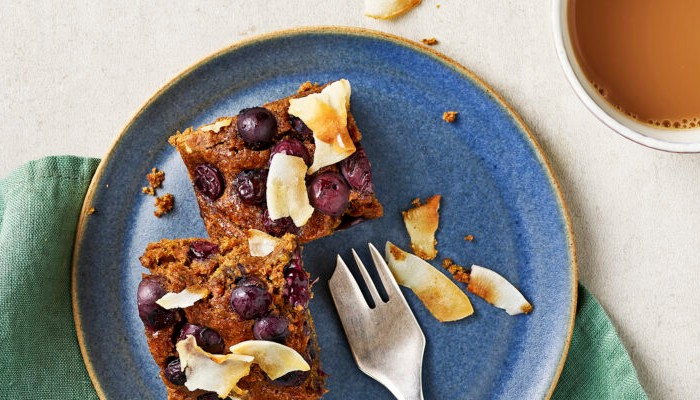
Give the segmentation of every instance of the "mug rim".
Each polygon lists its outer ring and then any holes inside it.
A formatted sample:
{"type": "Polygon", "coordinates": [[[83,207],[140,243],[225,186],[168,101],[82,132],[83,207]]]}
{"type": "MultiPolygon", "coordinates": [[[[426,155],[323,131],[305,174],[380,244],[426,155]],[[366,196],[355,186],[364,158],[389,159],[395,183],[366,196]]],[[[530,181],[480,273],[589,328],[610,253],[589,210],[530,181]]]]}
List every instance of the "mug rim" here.
{"type": "MultiPolygon", "coordinates": [[[[607,126],[625,138],[650,148],[669,152],[684,153],[700,153],[700,128],[677,130],[656,128],[637,122],[621,114],[613,116],[614,108],[601,96],[594,97],[591,93],[592,88],[586,88],[574,69],[574,64],[578,69],[578,62],[573,50],[568,50],[565,42],[569,43],[569,49],[571,48],[568,24],[564,20],[569,17],[566,15],[569,0],[553,0],[552,13],[554,41],[557,55],[564,73],[567,79],[577,96],[592,113],[607,126]],[[665,140],[653,137],[643,133],[639,130],[663,133],[669,131],[676,135],[680,132],[688,134],[698,133],[697,138],[686,142],[665,140]],[[607,107],[609,111],[603,108],[607,107]]],[[[591,85],[586,81],[585,85],[591,85]]]]}

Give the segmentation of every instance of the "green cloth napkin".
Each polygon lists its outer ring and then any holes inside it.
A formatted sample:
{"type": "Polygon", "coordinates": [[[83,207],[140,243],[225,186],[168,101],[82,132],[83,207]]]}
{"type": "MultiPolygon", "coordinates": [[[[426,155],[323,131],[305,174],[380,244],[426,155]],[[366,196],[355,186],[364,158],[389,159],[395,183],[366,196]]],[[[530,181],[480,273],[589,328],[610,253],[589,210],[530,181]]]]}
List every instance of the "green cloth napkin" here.
{"type": "MultiPolygon", "coordinates": [[[[76,227],[84,196],[99,160],[64,156],[45,158],[22,166],[0,181],[0,399],[74,399],[87,400],[97,398],[83,362],[76,337],[71,306],[71,260],[76,227]]],[[[553,399],[647,399],[630,359],[605,311],[584,287],[579,286],[578,311],[569,353],[553,399]]]]}

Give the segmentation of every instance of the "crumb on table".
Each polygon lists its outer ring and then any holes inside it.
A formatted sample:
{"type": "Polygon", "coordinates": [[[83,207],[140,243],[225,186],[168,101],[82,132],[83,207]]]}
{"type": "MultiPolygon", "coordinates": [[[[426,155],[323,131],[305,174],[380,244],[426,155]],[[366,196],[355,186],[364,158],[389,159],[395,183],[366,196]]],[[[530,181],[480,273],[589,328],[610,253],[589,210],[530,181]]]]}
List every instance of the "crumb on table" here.
{"type": "Polygon", "coordinates": [[[95,209],[94,207],[90,207],[87,212],[88,215],[90,215],[94,214],[96,210],[95,209]]]}
{"type": "Polygon", "coordinates": [[[456,119],[458,114],[458,112],[454,111],[447,111],[443,113],[442,118],[445,121],[449,123],[453,123],[456,119]]]}
{"type": "Polygon", "coordinates": [[[473,242],[475,238],[472,234],[469,234],[464,237],[464,240],[469,242],[473,242]]]}
{"type": "Polygon", "coordinates": [[[422,41],[425,45],[431,46],[436,45],[439,43],[437,39],[434,37],[430,37],[432,38],[423,38],[422,41]]]}
{"type": "Polygon", "coordinates": [[[459,265],[454,263],[450,258],[445,258],[442,263],[443,268],[445,268],[453,276],[455,280],[467,284],[469,283],[469,272],[463,267],[459,265]]]}
{"type": "Polygon", "coordinates": [[[154,215],[159,218],[163,215],[168,213],[173,210],[174,202],[174,197],[171,193],[166,193],[166,194],[155,199],[155,206],[154,215]]]}

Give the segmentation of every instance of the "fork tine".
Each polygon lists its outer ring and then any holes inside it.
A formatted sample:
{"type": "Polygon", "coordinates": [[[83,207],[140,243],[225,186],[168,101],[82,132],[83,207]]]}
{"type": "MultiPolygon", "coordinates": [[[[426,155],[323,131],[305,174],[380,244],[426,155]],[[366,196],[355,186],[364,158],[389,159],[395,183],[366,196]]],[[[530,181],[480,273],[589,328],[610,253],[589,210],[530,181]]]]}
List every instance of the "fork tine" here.
{"type": "Polygon", "coordinates": [[[337,259],[337,264],[334,272],[329,280],[329,287],[332,296],[341,316],[343,315],[341,308],[346,304],[353,307],[363,307],[370,309],[354,278],[342,259],[338,254],[337,259]]]}
{"type": "Polygon", "coordinates": [[[372,243],[368,244],[372,258],[383,284],[389,299],[396,296],[404,298],[402,293],[396,281],[388,267],[384,259],[372,243]]]}
{"type": "Polygon", "coordinates": [[[354,249],[352,249],[352,253],[355,260],[357,264],[363,279],[374,302],[376,306],[383,302],[377,291],[375,286],[366,268],[362,262],[358,255],[354,249]]]}

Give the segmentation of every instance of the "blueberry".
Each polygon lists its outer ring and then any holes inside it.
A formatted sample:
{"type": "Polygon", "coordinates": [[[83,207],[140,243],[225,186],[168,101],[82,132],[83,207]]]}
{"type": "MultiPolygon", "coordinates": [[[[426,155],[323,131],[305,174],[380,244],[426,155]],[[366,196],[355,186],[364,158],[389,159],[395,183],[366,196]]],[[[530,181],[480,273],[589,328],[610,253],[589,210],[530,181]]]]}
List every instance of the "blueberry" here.
{"type": "Polygon", "coordinates": [[[208,392],[203,394],[202,394],[197,397],[197,400],[219,400],[219,396],[214,392],[208,392]]]}
{"type": "Polygon", "coordinates": [[[373,182],[371,170],[371,165],[365,151],[361,146],[357,145],[356,151],[349,157],[340,162],[340,169],[348,184],[353,188],[364,193],[373,193],[373,182]]]}
{"type": "Polygon", "coordinates": [[[176,310],[168,310],[154,303],[152,304],[138,304],[139,315],[145,326],[154,330],[159,330],[175,324],[179,321],[179,316],[176,310]]]}
{"type": "Polygon", "coordinates": [[[306,381],[311,371],[292,371],[275,380],[271,381],[274,385],[279,386],[285,387],[298,386],[306,381]]]}
{"type": "Polygon", "coordinates": [[[144,304],[153,304],[167,293],[163,287],[159,279],[151,276],[147,276],[142,279],[139,285],[137,291],[137,302],[139,305],[144,304]]]}
{"type": "Polygon", "coordinates": [[[241,171],[234,179],[233,183],[235,191],[240,199],[242,203],[251,205],[264,203],[266,199],[266,187],[268,171],[261,169],[253,170],[241,171]]]}
{"type": "Polygon", "coordinates": [[[299,118],[294,116],[290,116],[290,122],[293,128],[299,135],[302,140],[313,140],[313,131],[299,118]]]}
{"type": "Polygon", "coordinates": [[[237,279],[236,284],[238,286],[254,286],[259,287],[264,289],[265,285],[261,279],[257,277],[253,276],[244,276],[237,279]]]}
{"type": "Polygon", "coordinates": [[[253,332],[255,339],[262,340],[267,340],[281,342],[289,335],[288,324],[287,318],[282,317],[269,316],[258,318],[253,325],[253,332]]]}
{"type": "Polygon", "coordinates": [[[185,384],[186,380],[186,376],[184,372],[181,368],[180,358],[170,358],[166,360],[167,364],[164,370],[164,375],[167,380],[174,385],[181,386],[185,384]]]}
{"type": "Polygon", "coordinates": [[[313,207],[331,216],[340,216],[348,208],[350,191],[348,185],[342,176],[335,172],[324,172],[313,177],[307,188],[310,202],[313,207]]]}
{"type": "Polygon", "coordinates": [[[242,319],[247,320],[256,318],[265,314],[272,303],[272,296],[263,288],[255,286],[237,286],[232,292],[230,302],[232,308],[242,319]]]}
{"type": "Polygon", "coordinates": [[[174,324],[179,320],[176,310],[167,310],[155,303],[167,293],[157,278],[149,277],[145,277],[141,282],[137,290],[137,301],[139,316],[146,327],[156,330],[159,330],[174,324]]]}
{"type": "Polygon", "coordinates": [[[190,248],[188,252],[188,256],[192,259],[196,259],[200,260],[205,259],[219,252],[219,247],[217,244],[206,241],[200,240],[195,240],[190,244],[190,248]]]}
{"type": "Polygon", "coordinates": [[[299,306],[306,307],[310,299],[310,295],[308,275],[304,271],[294,267],[293,264],[285,268],[284,275],[285,273],[285,284],[283,292],[284,296],[293,307],[299,306]]]}
{"type": "Polygon", "coordinates": [[[213,201],[219,198],[223,194],[224,188],[224,183],[223,178],[219,170],[215,167],[209,164],[200,164],[195,167],[193,181],[195,188],[206,197],[213,201]]]}
{"type": "Polygon", "coordinates": [[[223,338],[215,330],[201,326],[187,323],[182,327],[177,341],[187,339],[187,336],[191,335],[195,338],[197,345],[207,352],[215,354],[221,354],[224,352],[225,346],[223,338]]]}
{"type": "Polygon", "coordinates": [[[269,148],[277,131],[277,123],[274,115],[268,109],[261,107],[255,107],[242,110],[239,114],[237,124],[238,134],[244,142],[247,147],[253,150],[263,150],[269,148]]]}
{"type": "Polygon", "coordinates": [[[269,214],[267,209],[265,209],[262,217],[263,229],[272,236],[281,237],[286,233],[298,234],[300,230],[296,226],[293,221],[290,217],[285,217],[275,220],[270,219],[269,214]]]}
{"type": "Polygon", "coordinates": [[[284,154],[298,157],[302,158],[307,166],[310,166],[312,162],[311,157],[307,149],[302,142],[296,139],[292,138],[286,138],[275,145],[271,150],[270,157],[270,162],[275,154],[284,154]]]}

